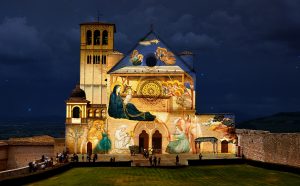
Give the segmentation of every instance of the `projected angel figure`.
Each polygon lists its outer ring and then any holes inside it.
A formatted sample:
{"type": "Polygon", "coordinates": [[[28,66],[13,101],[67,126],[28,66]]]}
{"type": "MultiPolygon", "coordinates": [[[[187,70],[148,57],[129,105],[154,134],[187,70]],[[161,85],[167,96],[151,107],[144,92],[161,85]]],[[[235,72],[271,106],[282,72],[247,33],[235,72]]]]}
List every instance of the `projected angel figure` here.
{"type": "Polygon", "coordinates": [[[138,110],[134,104],[130,103],[130,101],[132,97],[132,92],[131,88],[129,88],[125,91],[127,91],[127,95],[124,101],[120,95],[121,87],[120,85],[115,85],[113,91],[110,96],[109,106],[108,111],[109,116],[119,119],[123,118],[125,119],[143,121],[151,121],[155,120],[156,116],[153,115],[149,112],[142,112],[138,110]]]}
{"type": "Polygon", "coordinates": [[[184,127],[186,127],[186,121],[180,118],[174,121],[175,127],[175,132],[174,134],[175,140],[169,142],[166,151],[167,152],[171,154],[180,153],[185,153],[190,151],[190,146],[188,138],[186,136],[184,127]]]}

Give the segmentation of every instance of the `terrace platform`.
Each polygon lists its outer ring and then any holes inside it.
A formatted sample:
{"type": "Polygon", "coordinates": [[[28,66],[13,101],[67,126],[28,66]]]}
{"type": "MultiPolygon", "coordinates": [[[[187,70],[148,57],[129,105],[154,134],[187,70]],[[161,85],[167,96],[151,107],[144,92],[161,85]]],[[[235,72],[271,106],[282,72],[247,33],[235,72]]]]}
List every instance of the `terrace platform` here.
{"type": "MultiPolygon", "coordinates": [[[[133,156],[132,156],[128,154],[98,154],[98,157],[97,162],[109,162],[110,158],[114,157],[116,162],[121,161],[132,161],[131,166],[150,166],[150,164],[149,159],[147,159],[141,154],[137,154],[133,156]]],[[[202,153],[202,160],[227,159],[239,159],[241,158],[235,156],[235,154],[223,153],[213,154],[215,153],[202,153]]],[[[160,166],[176,166],[176,155],[178,154],[156,154],[151,156],[156,156],[157,158],[161,157],[160,166]]],[[[197,154],[191,154],[188,153],[184,154],[179,154],[179,165],[186,166],[188,165],[188,160],[199,160],[199,155],[197,154]]],[[[80,154],[79,157],[79,161],[82,161],[81,156],[80,154]]],[[[83,160],[86,161],[86,159],[83,160]]]]}

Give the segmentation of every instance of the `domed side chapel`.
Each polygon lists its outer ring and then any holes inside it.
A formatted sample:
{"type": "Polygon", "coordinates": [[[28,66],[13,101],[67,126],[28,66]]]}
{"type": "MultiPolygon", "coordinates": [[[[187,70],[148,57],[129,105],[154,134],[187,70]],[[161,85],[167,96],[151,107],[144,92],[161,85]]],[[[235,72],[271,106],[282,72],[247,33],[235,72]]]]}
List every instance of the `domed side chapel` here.
{"type": "Polygon", "coordinates": [[[66,146],[69,153],[99,153],[122,154],[130,153],[130,149],[141,152],[145,149],[164,154],[195,153],[203,152],[226,153],[236,153],[236,138],[234,124],[234,116],[230,114],[196,114],[196,89],[196,76],[194,68],[197,62],[193,61],[193,54],[187,51],[177,54],[171,51],[153,30],[145,35],[126,56],[114,49],[114,34],[116,30],[115,24],[98,22],[80,23],[80,85],[77,85],[66,102],[66,146]]]}

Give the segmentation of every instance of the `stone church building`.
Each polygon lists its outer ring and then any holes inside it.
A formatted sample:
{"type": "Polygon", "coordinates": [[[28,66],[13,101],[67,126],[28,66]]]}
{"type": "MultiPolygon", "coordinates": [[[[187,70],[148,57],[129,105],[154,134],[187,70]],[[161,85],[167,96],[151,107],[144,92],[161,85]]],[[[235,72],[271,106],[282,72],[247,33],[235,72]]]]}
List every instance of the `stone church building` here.
{"type": "Polygon", "coordinates": [[[116,25],[110,23],[92,22],[80,24],[80,84],[72,91],[70,96],[66,101],[66,147],[70,153],[130,153],[130,149],[134,148],[141,152],[145,149],[158,153],[169,153],[173,154],[186,153],[213,152],[236,153],[236,140],[234,124],[234,116],[230,114],[196,114],[196,74],[193,67],[199,62],[193,61],[193,54],[187,50],[180,53],[174,53],[158,35],[152,30],[136,43],[132,50],[126,55],[114,50],[114,35],[116,31],[116,25]]]}

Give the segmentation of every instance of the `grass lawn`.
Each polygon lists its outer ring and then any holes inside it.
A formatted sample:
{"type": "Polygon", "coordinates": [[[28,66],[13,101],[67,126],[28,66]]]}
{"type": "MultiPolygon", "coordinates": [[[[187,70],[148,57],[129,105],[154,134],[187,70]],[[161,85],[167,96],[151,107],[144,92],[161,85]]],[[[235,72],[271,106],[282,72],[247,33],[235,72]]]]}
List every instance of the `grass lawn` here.
{"type": "Polygon", "coordinates": [[[207,166],[187,167],[175,169],[140,167],[108,167],[74,168],[61,174],[52,177],[48,179],[29,184],[31,186],[36,186],[40,185],[42,186],[53,185],[57,186],[62,185],[62,186],[71,185],[119,185],[117,186],[126,185],[168,185],[172,186],[181,185],[189,185],[187,186],[200,185],[247,185],[251,186],[258,185],[300,185],[300,175],[290,173],[268,170],[247,165],[229,165],[227,166],[207,166]]]}

